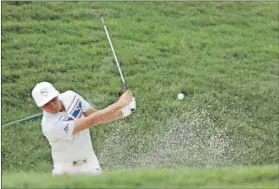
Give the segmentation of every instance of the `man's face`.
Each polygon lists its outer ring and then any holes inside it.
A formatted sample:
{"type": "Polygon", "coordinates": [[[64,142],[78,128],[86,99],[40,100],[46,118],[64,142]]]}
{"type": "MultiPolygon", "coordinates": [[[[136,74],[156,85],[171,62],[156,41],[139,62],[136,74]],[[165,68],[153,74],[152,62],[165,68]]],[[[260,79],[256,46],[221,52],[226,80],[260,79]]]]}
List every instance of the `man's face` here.
{"type": "Polygon", "coordinates": [[[59,97],[56,97],[54,98],[46,104],[44,106],[40,107],[41,109],[53,114],[55,114],[59,112],[60,112],[61,108],[62,110],[62,105],[58,98],[59,97]]]}

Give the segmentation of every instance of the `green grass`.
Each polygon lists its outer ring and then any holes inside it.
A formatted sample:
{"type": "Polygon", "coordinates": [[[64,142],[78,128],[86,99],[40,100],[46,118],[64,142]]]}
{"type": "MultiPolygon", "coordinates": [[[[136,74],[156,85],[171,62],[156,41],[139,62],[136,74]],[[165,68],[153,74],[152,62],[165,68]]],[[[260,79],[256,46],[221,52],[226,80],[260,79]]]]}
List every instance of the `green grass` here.
{"type": "Polygon", "coordinates": [[[232,168],[212,169],[194,169],[194,168],[170,170],[166,169],[159,169],[155,170],[147,169],[141,169],[120,171],[106,172],[98,176],[77,176],[73,177],[69,176],[53,177],[49,174],[43,173],[17,173],[5,174],[3,177],[2,187],[5,188],[262,188],[260,189],[269,188],[278,188],[278,171],[277,166],[264,166],[260,167],[248,167],[242,168],[236,167],[232,168]]]}
{"type": "MultiPolygon", "coordinates": [[[[61,92],[70,89],[78,92],[101,109],[116,101],[121,90],[120,78],[99,17],[92,10],[102,12],[126,80],[137,100],[137,113],[127,119],[95,127],[90,130],[95,151],[104,171],[128,169],[151,168],[155,170],[160,168],[203,167],[214,167],[279,164],[278,154],[279,134],[278,128],[279,100],[278,79],[279,75],[278,62],[278,5],[274,2],[96,2],[2,2],[2,52],[1,56],[2,110],[2,124],[40,112],[32,100],[31,91],[37,82],[45,80],[52,82],[61,92]],[[176,100],[176,96],[180,92],[187,94],[183,101],[176,100]]],[[[51,162],[50,147],[41,134],[40,121],[38,120],[2,128],[1,133],[2,170],[4,174],[3,181],[12,184],[13,176],[22,177],[17,172],[37,172],[44,173],[35,180],[43,180],[52,169],[51,162]]]]}

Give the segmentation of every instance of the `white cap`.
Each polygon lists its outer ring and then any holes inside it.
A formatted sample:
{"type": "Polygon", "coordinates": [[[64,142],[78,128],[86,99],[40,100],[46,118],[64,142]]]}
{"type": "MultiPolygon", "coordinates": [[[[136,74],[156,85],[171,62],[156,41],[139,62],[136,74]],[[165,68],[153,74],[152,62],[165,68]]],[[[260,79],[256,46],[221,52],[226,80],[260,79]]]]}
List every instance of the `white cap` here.
{"type": "Polygon", "coordinates": [[[38,83],[33,89],[32,92],[32,96],[35,102],[38,107],[41,107],[47,103],[51,100],[59,95],[59,93],[54,87],[51,83],[47,82],[40,82],[42,83],[38,83]]]}

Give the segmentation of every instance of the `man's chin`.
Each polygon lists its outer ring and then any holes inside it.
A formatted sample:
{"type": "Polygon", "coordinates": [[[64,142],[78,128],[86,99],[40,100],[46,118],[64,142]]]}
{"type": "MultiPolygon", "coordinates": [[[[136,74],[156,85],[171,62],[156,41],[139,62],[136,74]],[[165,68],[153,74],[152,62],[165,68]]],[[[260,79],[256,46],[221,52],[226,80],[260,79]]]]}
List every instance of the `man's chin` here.
{"type": "Polygon", "coordinates": [[[55,114],[59,113],[59,111],[53,111],[53,114],[55,114]]]}
{"type": "Polygon", "coordinates": [[[58,113],[58,111],[53,110],[51,111],[46,111],[49,113],[54,114],[58,113]]]}

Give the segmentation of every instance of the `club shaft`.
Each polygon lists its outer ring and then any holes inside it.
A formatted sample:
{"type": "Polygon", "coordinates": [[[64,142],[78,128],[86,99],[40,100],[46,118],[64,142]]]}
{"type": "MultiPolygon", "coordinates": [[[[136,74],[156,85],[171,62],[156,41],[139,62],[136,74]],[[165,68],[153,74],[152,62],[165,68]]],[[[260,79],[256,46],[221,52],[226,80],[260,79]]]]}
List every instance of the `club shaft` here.
{"type": "Polygon", "coordinates": [[[103,16],[102,18],[101,16],[101,20],[103,24],[106,35],[109,42],[109,44],[111,48],[113,54],[117,67],[120,74],[120,75],[124,89],[128,88],[127,87],[124,77],[122,73],[122,71],[119,64],[114,48],[112,44],[111,39],[106,26],[104,22],[103,16]]]}

